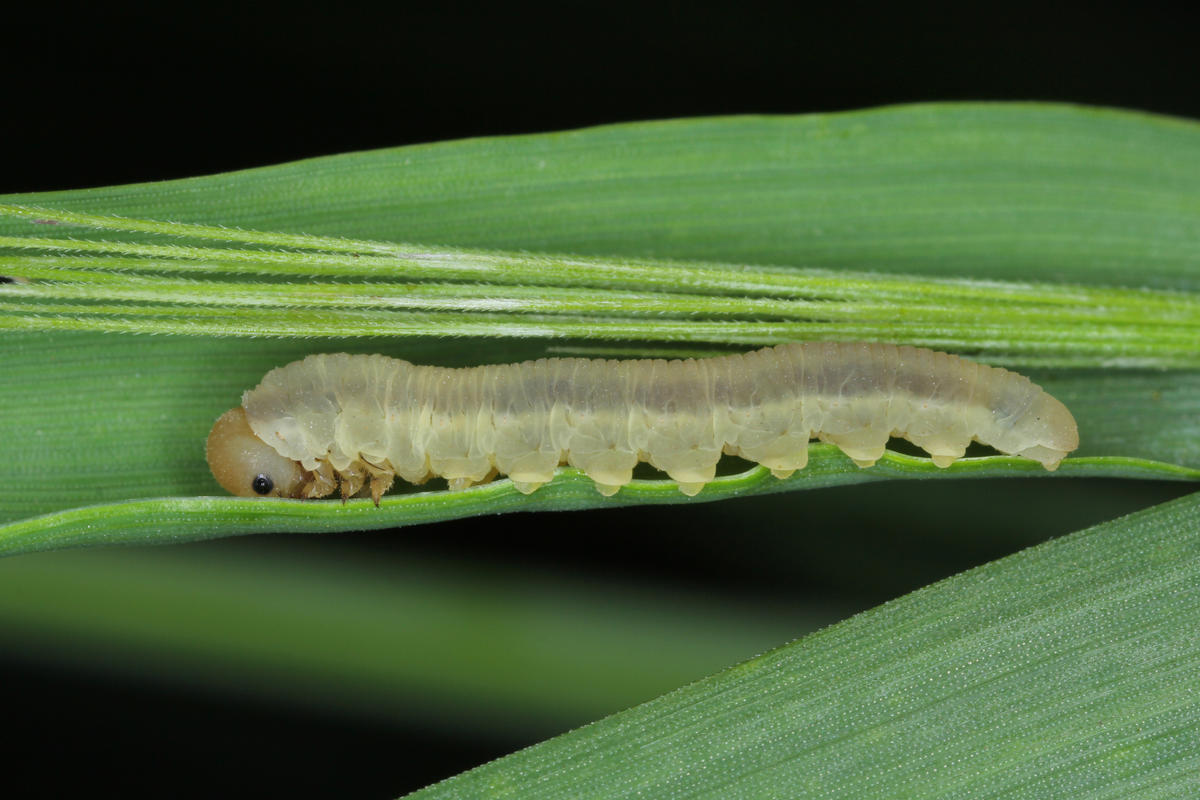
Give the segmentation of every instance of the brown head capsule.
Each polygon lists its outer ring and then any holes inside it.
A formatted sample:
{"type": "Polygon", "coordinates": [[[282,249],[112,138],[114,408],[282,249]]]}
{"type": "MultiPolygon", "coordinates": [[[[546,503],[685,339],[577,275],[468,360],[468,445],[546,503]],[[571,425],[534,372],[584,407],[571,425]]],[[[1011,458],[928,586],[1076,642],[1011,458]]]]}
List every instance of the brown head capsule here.
{"type": "Polygon", "coordinates": [[[238,407],[226,412],[214,424],[206,444],[206,456],[212,473],[223,488],[235,495],[249,497],[264,496],[297,497],[304,482],[304,471],[298,462],[285,458],[256,436],[247,422],[244,408],[238,407]]]}

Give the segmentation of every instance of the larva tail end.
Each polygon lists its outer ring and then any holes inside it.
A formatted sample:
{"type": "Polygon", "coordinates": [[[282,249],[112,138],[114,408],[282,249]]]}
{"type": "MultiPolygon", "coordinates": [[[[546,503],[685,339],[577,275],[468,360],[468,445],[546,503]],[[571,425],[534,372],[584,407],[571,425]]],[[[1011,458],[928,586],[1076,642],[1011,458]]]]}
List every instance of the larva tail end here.
{"type": "Polygon", "coordinates": [[[1017,450],[1016,454],[1039,461],[1048,470],[1053,471],[1067,454],[1078,448],[1079,444],[1078,426],[1070,412],[1062,403],[1050,395],[1043,392],[1039,399],[1021,420],[1026,438],[1022,445],[1032,442],[1037,444],[1017,450]]]}
{"type": "Polygon", "coordinates": [[[703,489],[706,484],[702,482],[679,482],[678,485],[681,492],[685,495],[691,497],[696,495],[703,489]]]}

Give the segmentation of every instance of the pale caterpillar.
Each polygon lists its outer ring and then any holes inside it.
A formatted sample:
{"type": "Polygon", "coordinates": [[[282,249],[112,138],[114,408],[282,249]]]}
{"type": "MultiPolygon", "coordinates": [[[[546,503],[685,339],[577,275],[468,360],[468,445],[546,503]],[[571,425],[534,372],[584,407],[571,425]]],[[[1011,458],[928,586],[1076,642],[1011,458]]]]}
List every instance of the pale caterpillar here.
{"type": "Polygon", "coordinates": [[[677,360],[615,360],[564,358],[456,369],[417,365],[380,355],[318,354],[273,370],[215,423],[207,442],[207,459],[218,482],[232,494],[314,498],[340,491],[343,498],[366,492],[377,502],[397,476],[415,484],[440,475],[456,490],[506,474],[520,492],[529,493],[550,480],[559,464],[572,464],[592,478],[601,494],[610,495],[632,480],[633,467],[642,460],[667,473],[686,495],[694,495],[713,479],[722,452],[760,463],[781,479],[806,466],[811,437],[835,444],[861,467],[872,466],[883,454],[889,436],[902,436],[927,451],[939,468],[951,465],[974,439],[1005,453],[1034,459],[1051,471],[1078,445],[1077,425],[1065,406],[1022,375],[941,352],[892,344],[805,342],[714,358],[677,360]]]}

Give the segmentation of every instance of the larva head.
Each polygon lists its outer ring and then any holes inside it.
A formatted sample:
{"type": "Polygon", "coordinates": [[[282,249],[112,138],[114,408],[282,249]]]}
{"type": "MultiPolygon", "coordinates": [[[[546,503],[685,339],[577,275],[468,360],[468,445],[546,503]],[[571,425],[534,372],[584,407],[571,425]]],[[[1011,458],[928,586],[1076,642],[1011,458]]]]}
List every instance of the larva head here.
{"type": "Polygon", "coordinates": [[[211,471],[221,486],[234,495],[249,497],[265,496],[298,497],[305,480],[305,473],[299,462],[283,457],[254,434],[248,423],[244,409],[239,407],[226,412],[214,424],[206,443],[206,455],[211,471]]]}
{"type": "Polygon", "coordinates": [[[1080,445],[1077,424],[1069,410],[1059,401],[1044,391],[1039,396],[1023,417],[1018,426],[1027,440],[1032,440],[1033,444],[1018,451],[1018,455],[1040,461],[1047,470],[1055,470],[1063,458],[1080,445]]]}

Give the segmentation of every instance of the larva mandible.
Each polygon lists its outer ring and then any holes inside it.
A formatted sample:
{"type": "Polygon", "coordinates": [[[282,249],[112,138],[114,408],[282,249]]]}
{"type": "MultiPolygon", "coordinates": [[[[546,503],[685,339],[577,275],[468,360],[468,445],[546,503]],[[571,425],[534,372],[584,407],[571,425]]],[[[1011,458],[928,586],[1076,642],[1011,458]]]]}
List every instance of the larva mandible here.
{"type": "Polygon", "coordinates": [[[456,369],[417,365],[381,355],[318,354],[273,370],[233,409],[219,417],[207,440],[207,459],[218,482],[232,494],[315,498],[340,490],[342,498],[368,492],[377,503],[396,476],[415,484],[440,475],[456,490],[506,474],[520,491],[530,493],[552,478],[556,466],[566,463],[582,469],[606,496],[630,482],[637,461],[645,461],[668,474],[685,494],[694,495],[713,478],[722,452],[759,462],[781,479],[806,466],[811,437],[837,445],[862,468],[882,457],[889,436],[900,436],[925,449],[940,468],[962,457],[973,438],[1004,453],[1034,459],[1051,471],[1079,444],[1076,422],[1065,406],[1022,375],[929,349],[878,343],[804,342],[715,358],[676,360],[611,360],[564,358],[456,369]]]}

